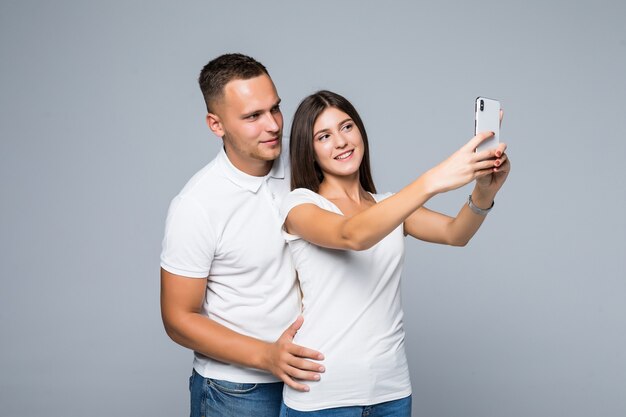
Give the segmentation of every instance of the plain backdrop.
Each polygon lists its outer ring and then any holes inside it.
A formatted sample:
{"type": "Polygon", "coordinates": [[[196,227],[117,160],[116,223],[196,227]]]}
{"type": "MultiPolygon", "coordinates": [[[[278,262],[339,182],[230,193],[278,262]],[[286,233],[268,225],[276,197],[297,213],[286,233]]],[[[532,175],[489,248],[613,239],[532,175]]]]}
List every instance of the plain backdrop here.
{"type": "MultiPolygon", "coordinates": [[[[626,180],[626,3],[622,1],[326,1],[22,1],[0,0],[0,263],[0,416],[188,416],[187,380],[193,354],[165,336],[159,312],[159,256],[167,205],[191,175],[213,158],[221,143],[204,125],[204,106],[196,80],[201,67],[218,54],[237,51],[254,56],[267,66],[282,98],[287,132],[296,106],[303,97],[319,89],[331,89],[348,97],[361,113],[370,136],[374,178],[380,191],[396,191],[465,143],[473,135],[473,100],[479,95],[501,99],[505,114],[501,138],[508,143],[513,170],[483,228],[465,249],[408,241],[403,288],[407,345],[413,388],[415,417],[508,416],[620,417],[626,415],[626,180]]],[[[470,187],[431,199],[427,206],[453,215],[462,207],[470,187]]]]}

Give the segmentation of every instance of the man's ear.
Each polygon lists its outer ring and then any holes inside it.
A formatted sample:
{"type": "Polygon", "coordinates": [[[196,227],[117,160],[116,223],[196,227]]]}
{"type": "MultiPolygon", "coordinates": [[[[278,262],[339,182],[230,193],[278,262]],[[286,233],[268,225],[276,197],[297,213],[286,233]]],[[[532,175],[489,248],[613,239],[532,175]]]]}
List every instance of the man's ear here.
{"type": "Polygon", "coordinates": [[[213,113],[207,113],[206,118],[206,123],[210,130],[217,136],[221,138],[223,137],[225,133],[221,122],[219,116],[213,113]]]}

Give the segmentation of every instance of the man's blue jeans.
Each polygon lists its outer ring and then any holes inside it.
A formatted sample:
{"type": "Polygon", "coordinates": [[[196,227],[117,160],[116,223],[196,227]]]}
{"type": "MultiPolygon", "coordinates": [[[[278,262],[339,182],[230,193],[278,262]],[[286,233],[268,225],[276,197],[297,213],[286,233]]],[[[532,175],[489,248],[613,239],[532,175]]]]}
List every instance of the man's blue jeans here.
{"type": "Polygon", "coordinates": [[[305,412],[294,410],[289,408],[283,403],[281,407],[280,417],[372,417],[411,417],[411,412],[412,396],[396,400],[390,401],[368,406],[356,406],[340,407],[313,411],[305,412]]]}
{"type": "Polygon", "coordinates": [[[204,378],[194,370],[190,378],[189,385],[191,396],[191,417],[245,417],[249,416],[270,417],[275,417],[279,415],[282,399],[283,383],[240,383],[204,378]]]}

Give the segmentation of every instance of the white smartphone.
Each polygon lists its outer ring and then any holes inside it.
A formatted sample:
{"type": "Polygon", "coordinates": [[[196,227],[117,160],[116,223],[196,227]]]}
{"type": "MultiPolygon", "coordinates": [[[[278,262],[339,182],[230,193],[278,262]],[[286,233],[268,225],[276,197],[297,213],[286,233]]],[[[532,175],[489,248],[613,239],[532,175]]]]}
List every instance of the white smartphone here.
{"type": "Polygon", "coordinates": [[[475,104],[475,128],[474,135],[487,131],[492,131],[496,134],[494,136],[484,141],[477,147],[476,152],[492,149],[497,147],[499,143],[500,129],[500,109],[501,111],[500,101],[483,97],[477,97],[475,104]]]}

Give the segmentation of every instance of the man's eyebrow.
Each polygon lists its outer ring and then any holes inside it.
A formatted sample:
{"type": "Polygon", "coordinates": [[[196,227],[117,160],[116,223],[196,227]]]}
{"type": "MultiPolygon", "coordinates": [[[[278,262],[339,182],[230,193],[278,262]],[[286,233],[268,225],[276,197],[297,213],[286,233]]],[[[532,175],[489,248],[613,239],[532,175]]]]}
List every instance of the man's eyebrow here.
{"type": "MultiPolygon", "coordinates": [[[[253,115],[257,113],[262,113],[266,110],[260,109],[256,109],[243,114],[241,117],[244,118],[246,118],[253,115]]],[[[279,97],[278,100],[272,105],[270,109],[272,109],[280,105],[280,104],[282,100],[279,97]]]]}

